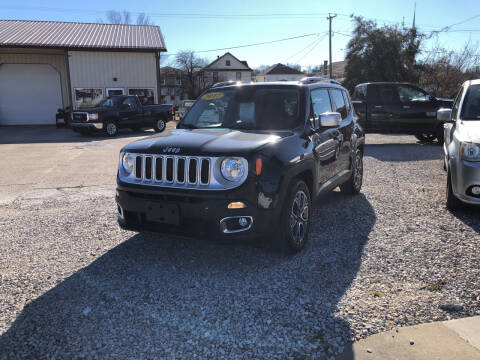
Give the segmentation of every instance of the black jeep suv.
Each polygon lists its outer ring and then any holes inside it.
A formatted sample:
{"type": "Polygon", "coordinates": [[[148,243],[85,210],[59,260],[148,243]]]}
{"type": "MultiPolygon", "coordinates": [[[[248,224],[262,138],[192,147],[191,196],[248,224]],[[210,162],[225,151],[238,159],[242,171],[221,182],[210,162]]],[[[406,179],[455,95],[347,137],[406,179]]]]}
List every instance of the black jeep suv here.
{"type": "Polygon", "coordinates": [[[232,84],[215,86],[202,94],[175,129],[125,146],[120,153],[116,199],[118,207],[118,222],[122,228],[133,230],[150,230],[162,232],[199,234],[203,232],[226,238],[263,236],[280,244],[293,253],[301,250],[307,241],[312,212],[312,201],[318,195],[339,186],[342,192],[357,194],[362,187],[364,134],[358,123],[347,91],[337,83],[324,78],[307,78],[299,82],[232,84]]]}

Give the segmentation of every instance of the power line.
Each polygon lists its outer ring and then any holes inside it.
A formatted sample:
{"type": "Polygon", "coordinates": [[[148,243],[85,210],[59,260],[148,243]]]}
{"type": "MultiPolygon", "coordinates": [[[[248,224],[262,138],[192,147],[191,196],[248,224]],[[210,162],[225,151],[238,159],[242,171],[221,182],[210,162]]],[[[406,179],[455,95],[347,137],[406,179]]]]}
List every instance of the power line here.
{"type": "Polygon", "coordinates": [[[313,46],[310,50],[305,53],[301,58],[296,61],[297,63],[301,63],[302,60],[308,55],[321,43],[323,39],[319,39],[313,46]]]}
{"type": "Polygon", "coordinates": [[[325,37],[328,34],[324,32],[323,37],[314,39],[314,41],[310,43],[299,51],[298,51],[291,55],[286,58],[285,58],[280,62],[287,62],[291,60],[293,58],[299,55],[312,46],[317,43],[318,40],[322,41],[325,37]]]}
{"type": "MultiPolygon", "coordinates": [[[[306,34],[292,37],[274,40],[264,42],[256,43],[241,45],[233,46],[229,47],[221,48],[207,50],[193,51],[196,53],[204,53],[218,51],[219,51],[242,48],[247,47],[256,46],[274,43],[292,40],[311,36],[320,35],[319,33],[313,33],[309,34],[306,34]]],[[[178,54],[166,54],[163,56],[171,56],[176,55],[178,54]]]]}

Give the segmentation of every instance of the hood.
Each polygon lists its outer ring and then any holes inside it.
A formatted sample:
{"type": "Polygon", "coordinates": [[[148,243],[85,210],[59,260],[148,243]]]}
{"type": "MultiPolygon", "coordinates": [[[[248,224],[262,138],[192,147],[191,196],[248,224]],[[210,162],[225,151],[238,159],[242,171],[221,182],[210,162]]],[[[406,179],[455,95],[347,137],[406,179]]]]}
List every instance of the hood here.
{"type": "Polygon", "coordinates": [[[478,143],[480,143],[480,121],[472,120],[464,120],[466,121],[457,122],[457,127],[458,137],[460,141],[478,143]]]}
{"type": "Polygon", "coordinates": [[[264,146],[277,143],[283,138],[294,135],[292,131],[280,131],[276,132],[221,129],[196,129],[192,130],[184,129],[173,129],[164,133],[145,139],[134,142],[124,147],[122,151],[157,154],[167,154],[201,156],[216,156],[231,155],[246,156],[252,152],[257,151],[264,146]]]}

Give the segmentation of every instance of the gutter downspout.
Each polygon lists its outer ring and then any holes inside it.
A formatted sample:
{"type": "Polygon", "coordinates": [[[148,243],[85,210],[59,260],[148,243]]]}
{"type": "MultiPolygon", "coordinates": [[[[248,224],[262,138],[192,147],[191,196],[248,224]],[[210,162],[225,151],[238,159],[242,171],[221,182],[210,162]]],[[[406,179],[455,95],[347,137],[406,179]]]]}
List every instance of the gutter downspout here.
{"type": "Polygon", "coordinates": [[[66,49],[65,52],[66,74],[67,72],[67,85],[71,110],[72,111],[74,110],[73,101],[72,91],[71,82],[70,72],[69,59],[68,49],[66,49]]]}
{"type": "Polygon", "coordinates": [[[160,51],[159,51],[155,53],[156,65],[156,70],[157,88],[157,103],[160,104],[161,94],[161,81],[160,62],[160,51]]]}

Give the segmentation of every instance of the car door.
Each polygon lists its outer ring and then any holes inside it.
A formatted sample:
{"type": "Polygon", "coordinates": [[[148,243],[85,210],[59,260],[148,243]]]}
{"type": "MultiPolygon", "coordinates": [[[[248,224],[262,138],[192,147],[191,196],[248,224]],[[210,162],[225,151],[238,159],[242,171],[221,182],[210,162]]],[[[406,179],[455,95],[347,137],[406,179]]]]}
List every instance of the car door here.
{"type": "Polygon", "coordinates": [[[320,184],[325,182],[336,175],[336,161],[339,151],[339,138],[340,134],[338,128],[322,128],[320,125],[320,115],[327,112],[332,112],[332,104],[330,98],[329,93],[327,88],[318,88],[311,91],[311,99],[315,132],[311,138],[313,146],[313,153],[316,165],[317,178],[320,184]]]}
{"type": "MultiPolygon", "coordinates": [[[[367,121],[370,132],[391,132],[391,124],[393,116],[391,112],[391,104],[386,104],[381,94],[384,89],[385,85],[381,84],[369,84],[367,88],[367,121]]],[[[390,97],[386,96],[387,100],[390,97]]]]}
{"type": "Polygon", "coordinates": [[[437,106],[435,101],[423,90],[415,86],[407,84],[398,84],[398,92],[401,105],[401,115],[399,119],[399,126],[403,132],[412,134],[421,133],[430,133],[435,130],[437,125],[436,114],[437,106]]]}
{"type": "Polygon", "coordinates": [[[353,132],[353,118],[351,110],[351,106],[348,97],[346,100],[346,94],[344,90],[331,88],[333,89],[329,89],[329,94],[331,99],[333,111],[341,114],[342,121],[338,129],[337,139],[339,148],[336,160],[334,166],[335,175],[350,168],[351,137],[353,132]]]}
{"type": "MultiPolygon", "coordinates": [[[[452,140],[453,133],[455,129],[456,123],[457,122],[455,122],[448,122],[444,124],[444,139],[445,147],[447,150],[452,140]]],[[[464,88],[462,87],[458,92],[453,104],[452,108],[452,112],[451,119],[454,121],[458,118],[458,112],[460,107],[460,103],[464,92],[464,88]]]]}
{"type": "Polygon", "coordinates": [[[381,105],[376,107],[371,111],[376,111],[376,115],[372,121],[375,127],[379,133],[398,133],[400,125],[398,121],[400,116],[400,102],[397,88],[395,84],[375,84],[377,95],[380,100],[381,105]]]}
{"type": "Polygon", "coordinates": [[[124,98],[121,102],[119,106],[119,111],[120,125],[127,125],[136,124],[142,120],[138,118],[139,112],[138,105],[135,97],[129,97],[124,98]]]}

